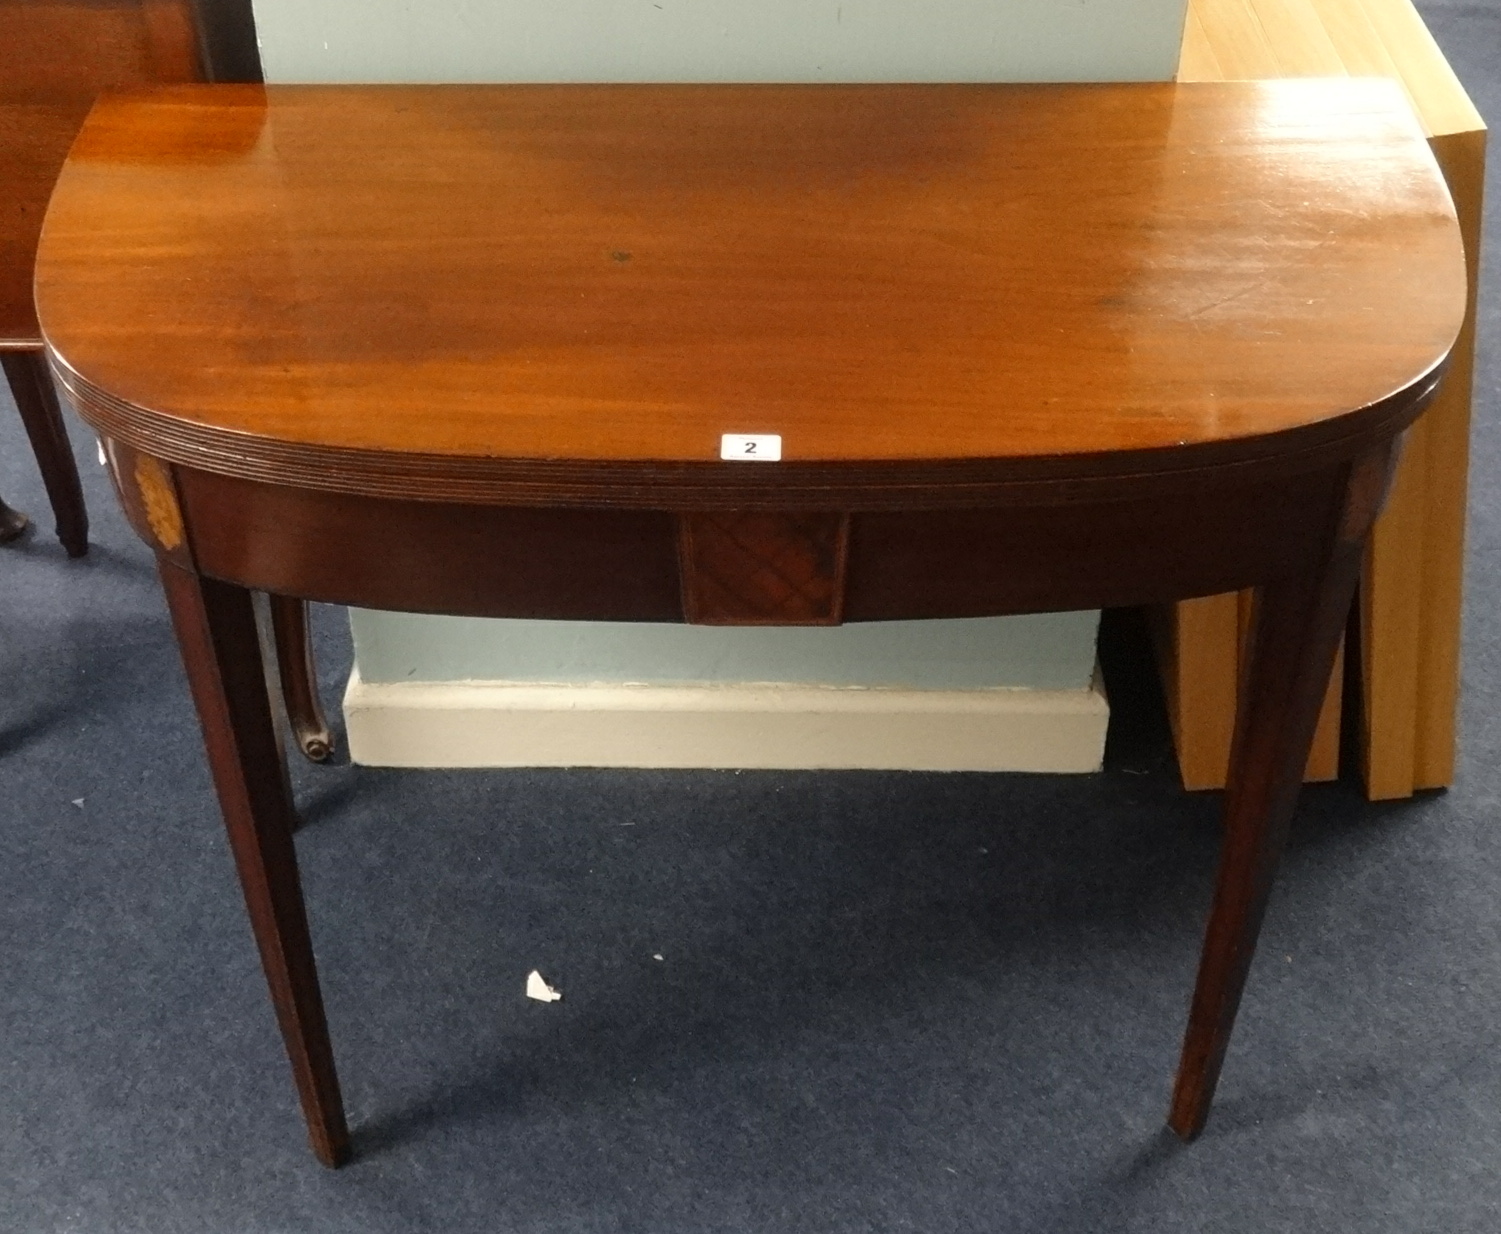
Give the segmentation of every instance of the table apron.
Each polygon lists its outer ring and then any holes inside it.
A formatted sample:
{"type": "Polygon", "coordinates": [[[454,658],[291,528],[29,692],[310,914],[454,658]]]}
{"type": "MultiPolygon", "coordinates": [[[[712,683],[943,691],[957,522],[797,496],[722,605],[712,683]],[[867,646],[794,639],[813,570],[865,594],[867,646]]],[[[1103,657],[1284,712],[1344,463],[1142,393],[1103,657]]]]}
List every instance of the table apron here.
{"type": "Polygon", "coordinates": [[[1058,506],[888,512],[706,512],[461,505],[357,496],[273,485],[166,464],[112,441],[111,470],[129,518],[145,540],[180,567],[253,589],[314,600],[390,610],[499,617],[749,624],[833,624],[851,621],[986,616],[1156,602],[1248,587],[1304,567],[1342,491],[1349,465],[1216,489],[1058,506]],[[707,519],[714,536],[688,536],[707,519]]]}

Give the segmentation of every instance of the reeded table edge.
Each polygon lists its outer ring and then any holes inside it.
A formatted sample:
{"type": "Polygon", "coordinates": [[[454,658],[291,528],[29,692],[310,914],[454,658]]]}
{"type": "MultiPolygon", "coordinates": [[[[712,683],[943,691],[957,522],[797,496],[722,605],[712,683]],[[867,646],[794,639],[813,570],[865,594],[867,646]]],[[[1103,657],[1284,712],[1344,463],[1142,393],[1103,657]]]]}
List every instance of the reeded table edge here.
{"type": "Polygon", "coordinates": [[[1151,477],[1158,493],[1295,474],[1353,456],[1364,442],[1402,432],[1433,399],[1449,361],[1451,346],[1428,370],[1406,386],[1367,406],[1272,434],[1172,446],[1083,454],[940,460],[745,463],[706,461],[541,459],[383,451],[312,445],[205,426],[141,407],[102,390],[46,348],[53,373],[81,416],[101,434],[172,464],[280,487],[435,503],[593,508],[889,511],[1017,505],[1059,505],[1133,495],[1141,479],[1151,477]]]}

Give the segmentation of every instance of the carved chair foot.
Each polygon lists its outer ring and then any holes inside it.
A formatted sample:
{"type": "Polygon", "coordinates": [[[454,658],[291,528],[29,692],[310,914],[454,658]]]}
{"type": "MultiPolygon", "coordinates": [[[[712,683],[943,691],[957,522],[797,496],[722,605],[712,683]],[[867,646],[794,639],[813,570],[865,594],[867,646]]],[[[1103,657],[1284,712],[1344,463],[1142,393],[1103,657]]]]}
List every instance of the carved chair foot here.
{"type": "Polygon", "coordinates": [[[316,675],[307,623],[307,603],[302,600],[273,594],[269,599],[282,695],[297,746],[307,759],[316,763],[326,762],[335,751],[335,739],[323,713],[317,690],[316,675]]]}
{"type": "Polygon", "coordinates": [[[309,761],[320,763],[328,761],[334,752],[334,745],[331,733],[325,730],[321,733],[315,734],[298,733],[298,741],[303,754],[309,761]]]}

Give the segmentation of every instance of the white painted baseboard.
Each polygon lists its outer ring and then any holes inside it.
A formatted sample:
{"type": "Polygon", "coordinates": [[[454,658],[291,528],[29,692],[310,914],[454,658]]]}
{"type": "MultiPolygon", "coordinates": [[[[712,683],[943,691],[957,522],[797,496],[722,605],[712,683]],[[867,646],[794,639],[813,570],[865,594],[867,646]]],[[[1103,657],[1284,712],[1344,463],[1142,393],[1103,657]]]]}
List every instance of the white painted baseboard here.
{"type": "Polygon", "coordinates": [[[351,759],[360,764],[396,767],[585,767],[976,770],[1082,773],[1100,769],[1109,708],[1098,681],[1084,690],[975,689],[971,690],[906,690],[764,684],[651,685],[478,682],[366,683],[355,670],[346,689],[344,708],[351,759]]]}

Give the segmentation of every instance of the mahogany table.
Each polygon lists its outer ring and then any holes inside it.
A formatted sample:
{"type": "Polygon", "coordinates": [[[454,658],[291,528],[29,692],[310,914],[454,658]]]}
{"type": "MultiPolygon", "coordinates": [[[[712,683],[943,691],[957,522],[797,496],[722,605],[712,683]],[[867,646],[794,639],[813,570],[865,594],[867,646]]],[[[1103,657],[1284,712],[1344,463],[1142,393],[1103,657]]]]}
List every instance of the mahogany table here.
{"type": "Polygon", "coordinates": [[[297,873],[290,794],[268,700],[251,591],[400,610],[521,617],[785,624],[988,615],[1151,602],[1256,587],[1256,613],[1225,807],[1223,853],[1169,1121],[1186,1138],[1203,1128],[1286,833],[1327,674],[1400,438],[1433,395],[1466,306],[1464,260],[1451,204],[1422,135],[1394,84],[1347,80],[1230,85],[751,87],[183,87],[101,100],[73,147],[48,211],[36,270],[39,317],[55,372],[82,415],[103,435],[126,514],[157,554],[247,904],[317,1157],[330,1166],[347,1158],[348,1140],[297,873]]]}
{"type": "MultiPolygon", "coordinates": [[[[57,535],[72,558],[87,552],[88,516],[71,446],[48,369],[33,299],[35,253],[46,204],[69,148],[99,91],[163,82],[260,79],[249,0],[94,0],[90,3],[7,4],[0,0],[0,362],[28,437],[56,520],[57,535]]],[[[332,736],[321,710],[307,629],[305,603],[274,596],[271,607],[282,698],[300,749],[311,761],[324,761],[332,755],[332,736]]],[[[0,500],[0,545],[18,537],[28,524],[26,517],[0,500]]]]}

